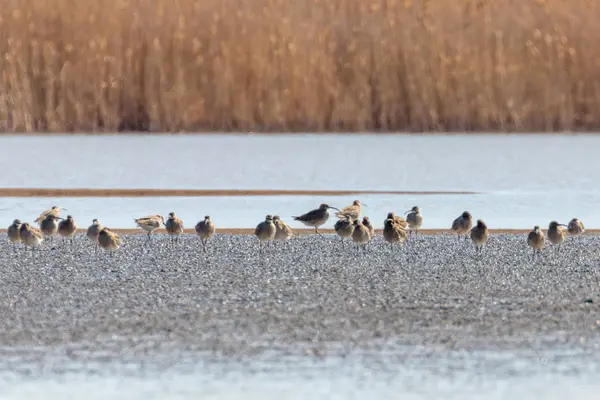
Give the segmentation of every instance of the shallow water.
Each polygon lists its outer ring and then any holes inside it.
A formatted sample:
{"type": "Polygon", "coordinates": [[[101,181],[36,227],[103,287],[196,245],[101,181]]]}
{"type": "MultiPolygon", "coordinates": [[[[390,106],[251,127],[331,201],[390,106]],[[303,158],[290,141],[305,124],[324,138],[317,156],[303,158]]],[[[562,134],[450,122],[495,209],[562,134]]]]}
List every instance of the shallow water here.
{"type": "Polygon", "coordinates": [[[59,399],[75,397],[85,393],[88,399],[114,398],[125,399],[190,399],[200,397],[204,399],[258,399],[271,398],[304,399],[308,397],[323,399],[361,399],[368,398],[391,399],[461,399],[484,394],[486,399],[528,398],[564,399],[568,398],[595,399],[600,388],[596,377],[600,371],[597,357],[578,350],[527,350],[505,353],[486,351],[470,353],[459,351],[437,353],[426,349],[404,349],[384,353],[355,351],[342,357],[270,356],[235,361],[208,356],[188,355],[183,358],[154,354],[154,360],[116,361],[97,361],[92,351],[87,362],[75,362],[66,357],[60,348],[49,353],[42,350],[35,360],[23,365],[13,358],[11,366],[20,365],[17,369],[9,370],[4,362],[0,371],[0,383],[4,399],[32,398],[59,399]]]}
{"type": "Polygon", "coordinates": [[[0,187],[114,188],[211,189],[382,190],[411,191],[477,191],[478,195],[400,195],[316,196],[145,198],[87,198],[65,199],[7,198],[0,200],[0,221],[7,225],[16,217],[29,221],[53,204],[61,204],[84,226],[97,216],[107,225],[117,228],[135,227],[131,218],[149,214],[176,211],[190,228],[205,214],[210,214],[220,227],[252,228],[268,213],[278,214],[285,218],[308,211],[324,201],[342,208],[357,196],[369,206],[365,212],[380,228],[387,211],[400,213],[415,205],[421,206],[424,216],[424,228],[447,228],[455,217],[468,208],[476,218],[483,218],[491,228],[528,228],[536,224],[546,226],[553,218],[565,223],[573,217],[581,218],[588,227],[600,227],[600,212],[596,206],[600,199],[600,190],[593,187],[600,162],[595,153],[600,144],[600,136],[591,135],[368,135],[227,135],[0,136],[0,166],[5,173],[0,180],[0,187]],[[22,164],[22,153],[35,162],[22,164]],[[49,148],[52,156],[44,156],[49,148]]]}

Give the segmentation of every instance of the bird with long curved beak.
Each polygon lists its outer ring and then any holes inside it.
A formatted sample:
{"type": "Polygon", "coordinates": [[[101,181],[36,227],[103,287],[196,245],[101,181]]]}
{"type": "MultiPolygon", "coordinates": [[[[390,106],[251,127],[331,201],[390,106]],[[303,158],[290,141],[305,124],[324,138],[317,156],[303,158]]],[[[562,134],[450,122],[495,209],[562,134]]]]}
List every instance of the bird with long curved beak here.
{"type": "Polygon", "coordinates": [[[298,216],[293,216],[294,220],[302,222],[304,225],[316,228],[315,229],[315,233],[320,235],[317,228],[324,224],[328,220],[329,216],[329,209],[340,210],[325,203],[322,203],[318,208],[310,211],[302,215],[298,216]]]}
{"type": "Polygon", "coordinates": [[[554,245],[559,245],[565,242],[567,230],[563,228],[569,227],[567,225],[558,223],[557,221],[551,221],[548,228],[547,235],[550,242],[554,245]]]}
{"type": "Polygon", "coordinates": [[[358,200],[354,200],[352,205],[345,207],[337,212],[336,215],[338,218],[342,219],[347,217],[351,219],[352,221],[360,218],[361,212],[361,206],[368,206],[364,203],[362,203],[358,200]]]}
{"type": "Polygon", "coordinates": [[[60,210],[69,211],[65,208],[54,205],[52,208],[41,213],[37,219],[34,221],[39,224],[49,216],[56,217],[54,218],[59,218],[60,216],[60,210]]]}

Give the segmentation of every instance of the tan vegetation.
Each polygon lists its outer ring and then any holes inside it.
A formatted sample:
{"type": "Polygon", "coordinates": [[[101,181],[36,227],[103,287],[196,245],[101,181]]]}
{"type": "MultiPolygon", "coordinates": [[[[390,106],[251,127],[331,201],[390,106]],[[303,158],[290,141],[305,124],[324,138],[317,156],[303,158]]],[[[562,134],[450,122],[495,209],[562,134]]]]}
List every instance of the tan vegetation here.
{"type": "Polygon", "coordinates": [[[0,0],[0,131],[104,131],[127,130],[179,131],[360,131],[364,130],[439,131],[485,130],[520,131],[597,130],[600,126],[600,24],[600,2],[592,0],[129,0],[0,0]]]}

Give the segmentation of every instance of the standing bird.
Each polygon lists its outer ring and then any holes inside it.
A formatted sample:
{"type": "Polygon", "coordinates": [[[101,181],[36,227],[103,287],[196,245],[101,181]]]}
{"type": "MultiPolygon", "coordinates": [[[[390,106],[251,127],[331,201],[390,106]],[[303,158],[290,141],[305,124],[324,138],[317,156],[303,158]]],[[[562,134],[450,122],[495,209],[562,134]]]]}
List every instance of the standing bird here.
{"type": "Polygon", "coordinates": [[[203,220],[198,222],[195,227],[195,231],[200,237],[202,241],[204,252],[206,252],[206,244],[209,238],[213,236],[215,232],[215,226],[210,217],[210,216],[206,215],[203,220]]]}
{"type": "Polygon", "coordinates": [[[472,226],[472,216],[468,211],[464,211],[461,215],[453,221],[451,229],[455,232],[460,241],[460,235],[468,233],[472,226]]]}
{"type": "Polygon", "coordinates": [[[338,211],[340,210],[325,203],[323,203],[316,209],[310,211],[300,216],[293,216],[294,220],[302,222],[304,225],[308,226],[315,227],[315,233],[320,235],[317,228],[326,223],[329,217],[329,209],[334,209],[338,211]]]}
{"type": "Polygon", "coordinates": [[[347,216],[341,219],[340,219],[334,224],[334,228],[335,232],[339,235],[343,244],[343,239],[351,236],[354,230],[353,220],[347,216]]]}
{"type": "Polygon", "coordinates": [[[360,245],[366,245],[370,241],[371,237],[369,228],[364,225],[359,219],[353,220],[354,228],[352,235],[353,242],[357,244],[357,251],[360,245]]]}
{"type": "Polygon", "coordinates": [[[483,247],[488,240],[489,232],[487,226],[480,218],[477,222],[476,226],[472,228],[470,233],[471,239],[475,245],[476,252],[477,254],[481,253],[483,247]]]}
{"type": "Polygon", "coordinates": [[[364,226],[368,228],[371,238],[375,235],[375,231],[373,226],[370,221],[370,219],[366,216],[364,217],[363,218],[362,223],[364,226]]]}
{"type": "Polygon", "coordinates": [[[567,229],[569,235],[576,236],[580,236],[585,232],[585,228],[583,222],[576,218],[573,218],[569,223],[567,229]]]}
{"type": "Polygon", "coordinates": [[[63,237],[63,241],[67,238],[71,238],[71,243],[73,243],[73,239],[77,229],[76,223],[71,215],[68,215],[66,219],[60,221],[58,225],[58,231],[59,235],[63,237]]]}
{"type": "Polygon", "coordinates": [[[419,206],[413,206],[412,209],[406,212],[406,218],[410,231],[409,231],[411,235],[414,230],[416,236],[418,233],[418,231],[422,224],[423,220],[420,210],[419,206]]]}
{"type": "Polygon", "coordinates": [[[285,241],[292,237],[293,237],[293,233],[292,229],[289,225],[282,221],[278,215],[274,215],[273,218],[273,222],[276,228],[276,232],[274,238],[275,241],[285,241]]]}
{"type": "Polygon", "coordinates": [[[167,232],[171,238],[171,242],[179,241],[179,236],[184,232],[184,228],[182,220],[178,218],[174,212],[170,212],[167,220],[164,224],[167,232]]]}
{"type": "Polygon", "coordinates": [[[258,224],[255,230],[255,235],[259,240],[259,253],[263,252],[262,251],[262,242],[269,241],[273,240],[276,232],[276,228],[271,215],[266,215],[265,220],[258,224]]]}
{"type": "Polygon", "coordinates": [[[95,253],[97,252],[98,242],[98,237],[100,232],[103,228],[103,227],[98,220],[99,219],[93,219],[92,223],[93,224],[88,227],[86,234],[87,238],[93,242],[94,243],[94,247],[95,253]]]}
{"type": "Polygon", "coordinates": [[[361,207],[362,205],[366,206],[366,204],[362,203],[358,200],[354,200],[352,204],[352,205],[345,207],[337,212],[336,215],[339,218],[349,217],[351,220],[355,220],[360,218],[361,212],[361,207]]]}
{"type": "Polygon", "coordinates": [[[138,227],[147,232],[147,236],[149,241],[151,238],[151,233],[158,229],[162,223],[164,226],[164,218],[160,215],[151,215],[145,217],[139,218],[134,220],[138,227]]]}
{"type": "Polygon", "coordinates": [[[58,224],[57,220],[62,219],[54,214],[49,214],[39,223],[41,231],[44,235],[49,237],[51,241],[53,237],[58,231],[58,224]]]}
{"type": "Polygon", "coordinates": [[[60,216],[60,211],[61,209],[65,211],[67,211],[66,209],[61,207],[55,206],[52,207],[52,208],[41,213],[38,217],[34,222],[41,224],[41,222],[49,216],[53,216],[57,218],[57,220],[60,216]]]}
{"type": "Polygon", "coordinates": [[[568,225],[560,224],[556,221],[551,221],[549,225],[547,234],[550,242],[554,245],[559,245],[565,242],[567,230],[562,227],[566,227],[568,225]]]}
{"type": "Polygon", "coordinates": [[[21,240],[24,245],[32,248],[32,249],[38,246],[42,243],[43,239],[43,234],[41,230],[37,228],[31,226],[26,222],[21,225],[20,230],[20,234],[21,240]]]}
{"type": "Polygon", "coordinates": [[[539,255],[541,253],[541,249],[544,247],[545,241],[545,236],[542,230],[536,225],[533,229],[528,235],[527,240],[528,245],[533,248],[533,258],[535,259],[536,250],[539,255]]]}
{"type": "Polygon", "coordinates": [[[7,235],[10,242],[13,243],[13,247],[17,244],[21,242],[20,231],[21,226],[21,222],[19,219],[15,219],[12,224],[8,227],[7,231],[7,235]]]}
{"type": "Polygon", "coordinates": [[[98,243],[100,247],[107,251],[114,251],[119,249],[123,242],[119,235],[112,231],[108,228],[104,227],[100,231],[98,235],[98,243]]]}
{"type": "Polygon", "coordinates": [[[392,244],[397,243],[401,243],[409,238],[405,230],[399,225],[394,222],[393,218],[389,218],[384,221],[383,236],[386,242],[392,244]]]}
{"type": "Polygon", "coordinates": [[[408,225],[408,223],[401,217],[397,215],[393,212],[389,212],[386,217],[384,221],[384,225],[387,220],[390,219],[397,225],[401,228],[405,230],[408,225]]]}

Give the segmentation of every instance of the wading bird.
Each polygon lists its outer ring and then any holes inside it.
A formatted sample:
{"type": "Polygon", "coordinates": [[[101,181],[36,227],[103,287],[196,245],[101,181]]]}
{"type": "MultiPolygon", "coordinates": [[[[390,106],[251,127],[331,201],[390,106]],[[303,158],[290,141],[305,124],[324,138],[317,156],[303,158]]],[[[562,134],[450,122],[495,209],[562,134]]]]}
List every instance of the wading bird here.
{"type": "Polygon", "coordinates": [[[483,220],[479,219],[476,224],[476,226],[472,228],[470,233],[471,239],[475,246],[476,254],[480,254],[484,245],[485,245],[488,239],[489,234],[487,225],[485,224],[483,220]]]}
{"type": "Polygon", "coordinates": [[[421,214],[419,206],[413,206],[412,209],[406,212],[406,218],[410,231],[409,231],[412,236],[413,230],[416,236],[423,222],[423,218],[421,214]]]}
{"type": "Polygon", "coordinates": [[[293,237],[293,231],[291,227],[286,223],[282,221],[278,215],[274,215],[273,218],[273,222],[276,228],[276,232],[274,238],[275,241],[285,241],[293,237]]]}
{"type": "Polygon", "coordinates": [[[339,211],[339,209],[332,207],[325,203],[323,203],[316,209],[310,211],[300,216],[293,216],[294,220],[302,222],[306,226],[315,227],[315,233],[321,235],[318,231],[319,227],[326,223],[329,217],[329,209],[333,209],[339,211]]]}
{"type": "Polygon", "coordinates": [[[545,243],[545,236],[543,232],[537,224],[532,231],[528,234],[527,241],[528,245],[533,248],[533,257],[535,260],[536,251],[539,255],[545,243]]]}
{"type": "Polygon", "coordinates": [[[180,235],[184,232],[184,228],[182,220],[178,218],[174,212],[170,212],[167,220],[164,225],[168,234],[171,239],[171,242],[178,242],[180,235]]]}
{"type": "Polygon", "coordinates": [[[88,227],[86,234],[87,238],[94,243],[94,249],[95,253],[97,252],[98,242],[98,237],[100,232],[103,228],[103,227],[98,220],[99,219],[93,219],[92,223],[93,224],[88,227]]]}
{"type": "Polygon", "coordinates": [[[354,200],[352,204],[352,205],[345,207],[337,212],[336,215],[339,218],[343,218],[348,217],[352,220],[355,220],[360,218],[361,212],[361,207],[362,205],[366,206],[366,204],[362,203],[358,200],[354,200]]]}
{"type": "Polygon", "coordinates": [[[203,220],[199,221],[195,226],[195,230],[199,237],[201,238],[204,252],[206,252],[206,246],[207,242],[215,233],[215,226],[213,222],[210,217],[211,216],[206,215],[203,220]]]}
{"type": "Polygon", "coordinates": [[[467,235],[472,226],[472,216],[468,211],[464,211],[460,216],[453,221],[451,229],[455,232],[460,241],[460,235],[464,234],[467,235]]]}
{"type": "Polygon", "coordinates": [[[21,222],[19,219],[15,219],[12,224],[8,227],[7,231],[7,235],[9,240],[13,245],[13,248],[19,243],[21,242],[20,231],[21,226],[21,222]]]}
{"type": "Polygon", "coordinates": [[[73,243],[73,239],[77,229],[77,226],[72,216],[68,215],[66,219],[60,221],[58,225],[58,234],[63,237],[63,240],[70,239],[71,243],[73,243]]]}
{"type": "Polygon", "coordinates": [[[151,239],[151,233],[158,229],[161,225],[164,225],[164,218],[160,215],[152,215],[140,218],[134,220],[138,227],[147,232],[148,241],[151,239]]]}

